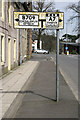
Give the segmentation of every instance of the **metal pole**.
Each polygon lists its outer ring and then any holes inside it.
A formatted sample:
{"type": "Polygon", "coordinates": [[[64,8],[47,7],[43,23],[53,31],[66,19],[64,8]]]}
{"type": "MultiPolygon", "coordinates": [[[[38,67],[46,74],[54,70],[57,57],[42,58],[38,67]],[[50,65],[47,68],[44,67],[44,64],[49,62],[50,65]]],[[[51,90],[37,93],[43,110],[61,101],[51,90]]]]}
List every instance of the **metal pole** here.
{"type": "MultiPolygon", "coordinates": [[[[66,24],[66,48],[67,46],[67,41],[68,37],[67,32],[67,21],[66,24]]],[[[66,50],[66,56],[67,54],[67,48],[66,50]]]]}
{"type": "Polygon", "coordinates": [[[56,30],[56,36],[57,34],[56,38],[57,36],[57,45],[56,58],[56,100],[58,103],[59,99],[59,29],[56,30]]]}

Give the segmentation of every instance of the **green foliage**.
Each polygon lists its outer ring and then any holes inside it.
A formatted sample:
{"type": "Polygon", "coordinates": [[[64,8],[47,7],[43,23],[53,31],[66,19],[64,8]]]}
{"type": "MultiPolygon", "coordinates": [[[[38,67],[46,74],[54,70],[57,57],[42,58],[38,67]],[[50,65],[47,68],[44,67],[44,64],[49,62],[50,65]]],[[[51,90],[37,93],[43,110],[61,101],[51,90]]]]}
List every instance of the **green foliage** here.
{"type": "Polygon", "coordinates": [[[43,43],[43,49],[50,50],[48,51],[52,52],[56,50],[56,37],[53,35],[49,35],[43,34],[41,37],[41,39],[43,43]]]}
{"type": "Polygon", "coordinates": [[[73,54],[77,54],[76,50],[74,50],[70,53],[73,54]]]}

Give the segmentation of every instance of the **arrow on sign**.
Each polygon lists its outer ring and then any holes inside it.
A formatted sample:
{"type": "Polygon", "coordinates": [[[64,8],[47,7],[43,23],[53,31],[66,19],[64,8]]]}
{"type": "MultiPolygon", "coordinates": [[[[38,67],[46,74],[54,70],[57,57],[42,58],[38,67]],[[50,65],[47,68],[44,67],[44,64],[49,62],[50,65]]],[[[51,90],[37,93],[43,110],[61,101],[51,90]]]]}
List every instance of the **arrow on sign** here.
{"type": "Polygon", "coordinates": [[[61,18],[60,20],[59,18],[59,22],[62,22],[61,18]]]}
{"type": "Polygon", "coordinates": [[[20,20],[18,18],[14,20],[18,22],[20,20]]]}

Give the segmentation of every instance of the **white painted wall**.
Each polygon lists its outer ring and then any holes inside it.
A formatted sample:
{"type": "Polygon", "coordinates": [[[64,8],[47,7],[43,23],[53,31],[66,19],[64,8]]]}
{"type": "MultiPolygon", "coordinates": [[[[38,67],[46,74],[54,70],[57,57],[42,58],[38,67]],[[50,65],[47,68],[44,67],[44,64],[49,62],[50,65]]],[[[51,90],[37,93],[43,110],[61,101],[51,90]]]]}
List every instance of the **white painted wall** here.
{"type": "Polygon", "coordinates": [[[42,49],[42,41],[40,41],[40,49],[42,49]]]}

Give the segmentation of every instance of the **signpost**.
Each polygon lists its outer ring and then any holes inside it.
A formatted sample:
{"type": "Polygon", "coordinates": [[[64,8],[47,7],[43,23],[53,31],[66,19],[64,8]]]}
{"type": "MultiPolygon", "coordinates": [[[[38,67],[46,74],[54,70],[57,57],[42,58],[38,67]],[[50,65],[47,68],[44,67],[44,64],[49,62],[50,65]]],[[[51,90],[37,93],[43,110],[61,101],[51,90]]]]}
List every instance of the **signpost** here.
{"type": "Polygon", "coordinates": [[[14,12],[14,28],[20,29],[25,28],[45,28],[52,29],[56,30],[57,40],[57,46],[56,61],[56,100],[58,103],[59,99],[59,29],[63,29],[64,27],[64,13],[62,12],[14,12]]]}
{"type": "Polygon", "coordinates": [[[59,99],[59,30],[60,29],[56,30],[57,40],[57,47],[56,60],[56,100],[58,103],[59,99]]]}

